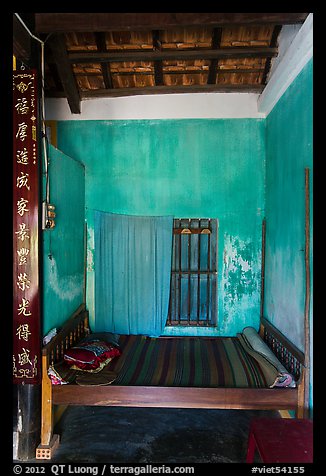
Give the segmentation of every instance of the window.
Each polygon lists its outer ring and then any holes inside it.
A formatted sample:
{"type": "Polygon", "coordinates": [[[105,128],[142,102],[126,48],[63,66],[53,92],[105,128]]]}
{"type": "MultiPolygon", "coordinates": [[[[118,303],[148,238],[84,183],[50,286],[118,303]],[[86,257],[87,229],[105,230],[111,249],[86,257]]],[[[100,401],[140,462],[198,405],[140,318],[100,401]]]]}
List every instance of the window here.
{"type": "Polygon", "coordinates": [[[169,314],[167,322],[167,326],[217,326],[217,237],[218,223],[216,219],[204,218],[193,218],[191,219],[174,219],[173,232],[173,250],[171,284],[169,314]]]}

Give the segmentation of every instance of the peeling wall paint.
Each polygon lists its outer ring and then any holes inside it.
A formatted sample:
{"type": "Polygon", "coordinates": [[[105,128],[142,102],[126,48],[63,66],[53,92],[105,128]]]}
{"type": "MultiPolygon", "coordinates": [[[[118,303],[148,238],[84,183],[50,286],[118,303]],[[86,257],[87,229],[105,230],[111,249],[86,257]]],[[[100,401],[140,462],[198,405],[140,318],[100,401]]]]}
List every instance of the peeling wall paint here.
{"type": "Polygon", "coordinates": [[[225,295],[229,300],[230,303],[241,300],[244,294],[252,294],[252,287],[258,287],[254,280],[255,276],[252,270],[252,243],[248,242],[246,243],[238,237],[233,237],[227,236],[224,240],[224,260],[223,258],[224,270],[223,277],[224,283],[225,295]]]}
{"type": "Polygon", "coordinates": [[[95,329],[95,278],[94,249],[94,230],[93,213],[86,208],[87,235],[87,256],[86,279],[87,284],[86,291],[86,300],[87,306],[89,313],[89,322],[91,329],[95,329]]]}
{"type": "Polygon", "coordinates": [[[247,325],[251,325],[258,329],[258,320],[259,316],[257,312],[260,300],[260,285],[261,283],[260,274],[261,252],[257,253],[257,245],[250,239],[244,240],[236,236],[225,235],[224,240],[223,265],[222,278],[224,318],[223,324],[224,328],[232,328],[239,332],[247,325]]]}
{"type": "Polygon", "coordinates": [[[87,239],[88,246],[87,249],[87,272],[91,272],[94,271],[94,229],[90,227],[90,218],[88,218],[87,239]]]}

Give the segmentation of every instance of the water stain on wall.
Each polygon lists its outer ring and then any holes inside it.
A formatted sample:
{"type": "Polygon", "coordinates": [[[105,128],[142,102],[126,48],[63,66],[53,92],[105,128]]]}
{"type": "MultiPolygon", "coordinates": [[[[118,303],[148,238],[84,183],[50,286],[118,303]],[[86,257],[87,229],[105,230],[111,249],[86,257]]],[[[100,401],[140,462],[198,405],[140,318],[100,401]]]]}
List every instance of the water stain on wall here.
{"type": "Polygon", "coordinates": [[[83,278],[82,274],[78,275],[62,276],[59,275],[56,262],[53,257],[48,268],[48,284],[52,291],[55,296],[62,301],[72,301],[80,297],[80,282],[83,278]]]}

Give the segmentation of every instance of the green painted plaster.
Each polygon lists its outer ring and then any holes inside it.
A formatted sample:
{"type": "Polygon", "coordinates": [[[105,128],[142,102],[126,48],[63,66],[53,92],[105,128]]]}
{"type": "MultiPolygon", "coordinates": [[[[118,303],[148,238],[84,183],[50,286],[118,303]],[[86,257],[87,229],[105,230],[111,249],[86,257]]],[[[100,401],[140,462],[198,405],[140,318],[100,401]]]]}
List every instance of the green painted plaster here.
{"type": "Polygon", "coordinates": [[[304,260],[305,236],[305,168],[309,166],[312,186],[312,89],[312,59],[305,67],[283,95],[267,118],[266,123],[266,264],[265,293],[265,314],[267,318],[302,350],[304,349],[304,314],[305,292],[305,264],[304,260]]]}
{"type": "Polygon", "coordinates": [[[259,315],[259,290],[261,235],[261,226],[264,202],[265,120],[256,119],[213,120],[193,120],[94,121],[66,121],[58,123],[58,142],[60,150],[82,162],[86,169],[86,216],[88,229],[87,298],[91,321],[94,317],[94,276],[93,209],[137,215],[172,215],[176,217],[210,217],[219,219],[218,258],[218,272],[220,277],[218,288],[218,328],[204,331],[221,335],[232,335],[243,329],[243,324],[258,327],[259,315]],[[234,258],[227,257],[229,250],[234,258]]]}
{"type": "MultiPolygon", "coordinates": [[[[46,334],[51,328],[61,326],[83,301],[84,283],[84,234],[85,212],[85,173],[84,166],[80,163],[51,146],[49,152],[50,201],[56,208],[55,228],[43,231],[43,286],[44,290],[43,309],[43,333],[46,334]]],[[[43,187],[43,196],[45,199],[45,187],[43,187]]]]}

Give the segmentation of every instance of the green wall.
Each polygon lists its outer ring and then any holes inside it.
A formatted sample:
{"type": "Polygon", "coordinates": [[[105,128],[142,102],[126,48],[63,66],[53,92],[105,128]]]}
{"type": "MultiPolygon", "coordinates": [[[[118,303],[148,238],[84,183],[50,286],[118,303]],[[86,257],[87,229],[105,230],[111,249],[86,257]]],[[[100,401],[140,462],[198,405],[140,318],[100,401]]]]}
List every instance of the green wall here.
{"type": "MultiPolygon", "coordinates": [[[[55,228],[43,231],[43,333],[45,334],[54,327],[61,326],[79,306],[83,302],[84,288],[84,238],[85,216],[85,173],[84,166],[80,163],[51,146],[49,152],[50,201],[56,208],[55,228]]],[[[43,187],[43,199],[45,199],[45,187],[43,187]]]]}
{"type": "Polygon", "coordinates": [[[93,209],[139,215],[160,215],[171,214],[177,217],[206,217],[217,218],[219,222],[218,253],[218,329],[204,330],[205,333],[216,333],[220,335],[234,335],[246,325],[252,325],[258,328],[260,299],[261,227],[264,214],[265,121],[260,119],[196,120],[179,120],[83,121],[58,121],[58,148],[84,164],[86,172],[86,214],[88,231],[87,282],[87,305],[90,311],[90,320],[94,319],[94,244],[93,209]]]}
{"type": "MultiPolygon", "coordinates": [[[[310,167],[311,212],[312,219],[312,143],[313,139],[312,94],[313,89],[312,80],[313,65],[311,60],[305,67],[283,95],[266,119],[266,266],[265,289],[265,316],[282,332],[292,340],[300,349],[304,351],[304,315],[305,293],[305,263],[304,259],[305,239],[305,168],[310,167]]],[[[312,248],[310,254],[312,259],[312,248]]]]}

